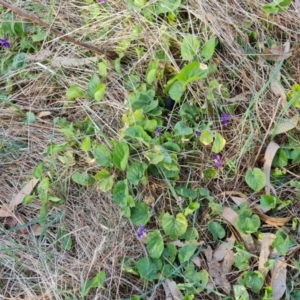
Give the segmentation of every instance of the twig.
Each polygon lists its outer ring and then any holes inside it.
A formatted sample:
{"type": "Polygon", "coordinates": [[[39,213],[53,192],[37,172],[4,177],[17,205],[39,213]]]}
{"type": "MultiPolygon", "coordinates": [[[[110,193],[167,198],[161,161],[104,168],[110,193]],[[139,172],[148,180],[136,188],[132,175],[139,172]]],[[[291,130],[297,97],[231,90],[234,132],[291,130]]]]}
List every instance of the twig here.
{"type": "Polygon", "coordinates": [[[106,51],[104,52],[99,49],[98,48],[88,44],[79,41],[53,28],[47,23],[35,16],[34,16],[23,10],[3,0],[0,0],[0,5],[1,5],[9,9],[20,16],[25,18],[45,28],[46,28],[52,33],[57,36],[61,39],[82,47],[101,55],[105,55],[107,58],[114,59],[117,57],[116,53],[112,51],[106,51]]]}

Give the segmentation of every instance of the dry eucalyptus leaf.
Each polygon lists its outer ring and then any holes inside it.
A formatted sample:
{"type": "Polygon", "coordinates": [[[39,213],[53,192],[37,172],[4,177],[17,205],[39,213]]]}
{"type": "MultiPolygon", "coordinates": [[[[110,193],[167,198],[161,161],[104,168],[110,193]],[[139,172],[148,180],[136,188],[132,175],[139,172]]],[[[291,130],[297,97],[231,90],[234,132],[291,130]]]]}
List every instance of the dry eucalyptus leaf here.
{"type": "Polygon", "coordinates": [[[221,263],[221,268],[222,272],[224,275],[229,273],[230,272],[231,272],[233,264],[234,264],[234,254],[233,250],[229,249],[226,254],[223,261],[221,263]]]}
{"type": "Polygon", "coordinates": [[[13,210],[17,205],[21,204],[25,196],[29,196],[36,185],[38,183],[39,179],[33,178],[21,189],[21,191],[14,196],[9,205],[10,209],[13,210]]]}
{"type": "Polygon", "coordinates": [[[270,251],[270,247],[275,239],[276,236],[274,234],[270,233],[263,233],[263,237],[262,241],[260,254],[259,259],[259,264],[258,269],[261,274],[262,274],[265,278],[268,272],[268,269],[264,266],[268,259],[269,259],[270,251]]]}
{"type": "Polygon", "coordinates": [[[299,120],[299,116],[297,114],[289,119],[287,119],[280,123],[276,125],[272,133],[269,134],[276,135],[280,134],[285,133],[295,128],[298,124],[299,120]]]}
{"type": "Polygon", "coordinates": [[[227,242],[223,242],[219,244],[217,248],[215,250],[213,254],[213,257],[218,261],[222,261],[225,257],[227,253],[228,252],[232,249],[236,239],[234,235],[230,236],[232,237],[226,239],[227,242]]]}
{"type": "Polygon", "coordinates": [[[227,294],[229,294],[231,290],[231,286],[226,277],[223,273],[222,275],[222,269],[220,264],[217,260],[213,258],[213,254],[212,250],[210,246],[206,246],[208,247],[204,249],[204,253],[206,258],[210,276],[214,278],[214,283],[219,286],[222,287],[227,294]]]}
{"type": "Polygon", "coordinates": [[[0,216],[1,218],[5,218],[12,217],[12,213],[9,211],[4,209],[0,209],[0,216]]]}
{"type": "Polygon", "coordinates": [[[168,279],[166,279],[164,283],[163,281],[163,285],[165,292],[166,296],[166,300],[181,300],[185,297],[183,295],[177,286],[176,282],[172,280],[168,279]]]}
{"type": "Polygon", "coordinates": [[[278,144],[272,141],[271,141],[268,146],[265,153],[264,160],[264,164],[263,171],[265,175],[266,180],[265,191],[266,194],[270,194],[270,189],[272,189],[272,191],[276,197],[276,192],[273,186],[271,185],[270,180],[270,175],[272,162],[279,148],[280,148],[278,144]]]}
{"type": "Polygon", "coordinates": [[[283,296],[285,293],[286,289],[286,285],[287,265],[284,257],[281,257],[281,258],[277,260],[275,265],[271,271],[272,276],[271,280],[271,284],[273,292],[273,297],[272,295],[273,300],[280,300],[283,296]]]}
{"type": "Polygon", "coordinates": [[[38,119],[39,118],[40,118],[51,115],[51,112],[49,111],[44,111],[37,114],[38,119]]]}
{"type": "Polygon", "coordinates": [[[279,62],[283,59],[285,59],[289,58],[292,54],[292,53],[290,50],[290,43],[288,40],[285,44],[281,45],[272,45],[270,48],[266,48],[263,52],[261,57],[267,60],[270,60],[279,62]]]}

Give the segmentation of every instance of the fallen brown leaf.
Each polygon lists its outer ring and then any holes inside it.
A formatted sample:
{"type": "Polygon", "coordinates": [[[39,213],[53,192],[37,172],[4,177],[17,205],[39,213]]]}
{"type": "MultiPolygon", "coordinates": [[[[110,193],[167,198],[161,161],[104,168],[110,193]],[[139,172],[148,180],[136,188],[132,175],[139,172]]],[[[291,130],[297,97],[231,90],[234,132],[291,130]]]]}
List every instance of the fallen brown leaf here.
{"type": "Polygon", "coordinates": [[[210,276],[214,279],[214,283],[219,286],[228,294],[229,294],[231,290],[231,286],[229,282],[224,274],[222,274],[222,269],[220,264],[217,260],[213,258],[213,254],[212,250],[210,246],[206,246],[208,247],[204,249],[204,253],[206,258],[210,276]]]}
{"type": "Polygon", "coordinates": [[[280,300],[283,296],[285,293],[286,289],[286,285],[287,265],[284,257],[282,257],[277,260],[275,265],[271,271],[272,276],[271,280],[271,284],[273,292],[273,297],[272,295],[273,300],[280,300]]]}
{"type": "Polygon", "coordinates": [[[281,45],[272,45],[270,48],[266,48],[263,52],[261,56],[263,58],[267,60],[270,60],[279,62],[283,59],[285,59],[289,58],[292,54],[292,52],[290,52],[290,44],[288,40],[285,44],[281,45]]]}
{"type": "Polygon", "coordinates": [[[270,182],[270,177],[272,162],[279,148],[280,148],[278,144],[272,141],[271,141],[268,146],[265,153],[264,160],[264,165],[263,169],[265,176],[266,180],[265,191],[266,194],[270,194],[270,188],[275,196],[276,196],[276,191],[270,182]]]}
{"type": "Polygon", "coordinates": [[[33,178],[21,189],[21,191],[14,196],[9,205],[10,209],[13,210],[17,205],[21,204],[25,196],[29,196],[36,185],[38,183],[39,179],[33,178]]]}
{"type": "Polygon", "coordinates": [[[227,242],[223,242],[219,244],[217,248],[215,250],[213,254],[213,257],[219,262],[223,260],[226,255],[228,251],[232,249],[235,241],[236,239],[234,235],[230,236],[232,237],[226,239],[227,242]]]}
{"type": "Polygon", "coordinates": [[[259,264],[258,269],[261,274],[262,274],[265,278],[268,272],[268,269],[264,268],[266,267],[264,266],[268,259],[270,254],[270,247],[273,242],[275,239],[275,235],[271,233],[263,233],[263,237],[261,247],[260,255],[259,260],[259,264]]]}

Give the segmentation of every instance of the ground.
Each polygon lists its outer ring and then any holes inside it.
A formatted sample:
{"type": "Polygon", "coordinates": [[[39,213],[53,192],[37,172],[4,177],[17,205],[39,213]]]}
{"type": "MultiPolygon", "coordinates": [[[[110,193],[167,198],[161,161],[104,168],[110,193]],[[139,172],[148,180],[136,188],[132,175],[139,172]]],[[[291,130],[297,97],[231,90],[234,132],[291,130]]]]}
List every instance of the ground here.
{"type": "Polygon", "coordinates": [[[0,292],[0,299],[262,299],[300,299],[299,275],[300,193],[299,171],[300,153],[299,117],[300,97],[299,73],[300,2],[286,0],[266,1],[134,0],[0,1],[0,292]]]}

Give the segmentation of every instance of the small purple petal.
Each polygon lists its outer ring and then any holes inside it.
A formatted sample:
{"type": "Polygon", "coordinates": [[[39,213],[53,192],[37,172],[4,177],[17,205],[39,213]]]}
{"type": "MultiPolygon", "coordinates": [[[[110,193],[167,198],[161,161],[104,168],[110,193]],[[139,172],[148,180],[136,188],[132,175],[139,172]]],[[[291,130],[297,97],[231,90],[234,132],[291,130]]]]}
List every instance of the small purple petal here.
{"type": "Polygon", "coordinates": [[[4,38],[0,38],[0,45],[1,47],[10,48],[10,43],[4,38]]]}
{"type": "Polygon", "coordinates": [[[156,136],[159,136],[161,133],[161,129],[157,127],[154,132],[156,136]]]}
{"type": "Polygon", "coordinates": [[[201,131],[200,130],[196,130],[195,133],[196,138],[199,138],[201,133],[201,131]]]}
{"type": "Polygon", "coordinates": [[[220,155],[215,154],[214,156],[215,158],[214,162],[215,160],[215,166],[219,168],[222,167],[222,163],[220,155]]]}
{"type": "Polygon", "coordinates": [[[139,225],[139,228],[137,233],[137,237],[140,238],[141,238],[147,234],[146,229],[141,225],[139,225]]]}
{"type": "Polygon", "coordinates": [[[221,121],[224,126],[227,126],[228,124],[228,122],[231,116],[230,113],[224,113],[226,114],[221,114],[220,118],[221,116],[221,121]]]}
{"type": "Polygon", "coordinates": [[[99,0],[99,3],[105,3],[107,1],[105,0],[99,0]]]}

